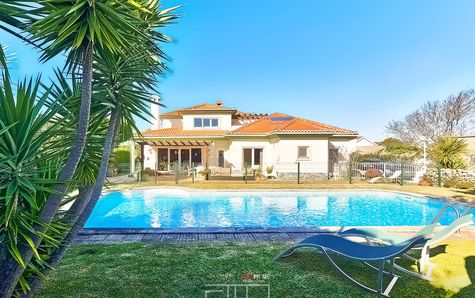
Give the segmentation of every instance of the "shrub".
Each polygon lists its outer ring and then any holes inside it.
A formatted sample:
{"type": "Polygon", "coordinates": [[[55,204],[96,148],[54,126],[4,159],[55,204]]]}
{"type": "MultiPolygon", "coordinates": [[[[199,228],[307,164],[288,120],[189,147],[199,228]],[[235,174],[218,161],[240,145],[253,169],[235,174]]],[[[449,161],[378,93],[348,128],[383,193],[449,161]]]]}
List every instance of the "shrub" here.
{"type": "Polygon", "coordinates": [[[129,163],[130,161],[130,151],[123,148],[119,148],[115,149],[113,154],[112,156],[112,160],[116,163],[129,163]]]}
{"type": "Polygon", "coordinates": [[[445,180],[443,184],[443,186],[449,188],[456,187],[457,185],[460,181],[457,177],[452,177],[450,178],[445,180]]]}
{"type": "Polygon", "coordinates": [[[373,178],[381,176],[382,172],[381,170],[374,168],[370,168],[372,169],[368,169],[365,174],[367,178],[373,178]]]}
{"type": "Polygon", "coordinates": [[[419,182],[419,185],[422,186],[433,186],[433,182],[430,176],[426,175],[424,175],[419,182]]]}
{"type": "Polygon", "coordinates": [[[452,136],[447,135],[440,137],[437,141],[432,144],[430,148],[429,153],[431,157],[436,163],[444,168],[455,169],[463,169],[467,168],[467,164],[465,160],[465,155],[467,152],[467,143],[462,139],[452,136]]]}
{"type": "Polygon", "coordinates": [[[204,169],[198,172],[198,173],[203,176],[206,176],[210,174],[211,172],[211,170],[209,169],[204,169]]]}
{"type": "Polygon", "coordinates": [[[474,188],[474,183],[469,181],[461,181],[457,183],[456,187],[460,189],[470,189],[474,188]]]}
{"type": "Polygon", "coordinates": [[[155,171],[147,167],[147,168],[144,169],[142,173],[150,176],[154,176],[155,175],[155,171]]]}
{"type": "Polygon", "coordinates": [[[274,169],[273,166],[268,166],[266,169],[267,174],[271,174],[272,173],[274,169]]]}

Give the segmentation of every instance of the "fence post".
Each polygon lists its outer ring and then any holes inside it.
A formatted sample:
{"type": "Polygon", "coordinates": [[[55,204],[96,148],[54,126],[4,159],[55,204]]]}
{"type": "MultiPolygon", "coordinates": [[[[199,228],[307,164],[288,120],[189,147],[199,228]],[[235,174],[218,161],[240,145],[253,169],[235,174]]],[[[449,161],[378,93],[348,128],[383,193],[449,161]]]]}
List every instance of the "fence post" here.
{"type": "Polygon", "coordinates": [[[400,183],[402,187],[404,184],[404,163],[401,163],[401,176],[400,183]]]}
{"type": "Polygon", "coordinates": [[[300,184],[300,162],[297,162],[297,184],[300,184]]]}
{"type": "Polygon", "coordinates": [[[442,185],[442,178],[441,169],[440,165],[437,169],[438,173],[438,187],[441,187],[442,185]]]}
{"type": "Polygon", "coordinates": [[[245,184],[249,183],[247,181],[247,177],[248,173],[247,166],[248,166],[246,162],[245,165],[245,177],[244,175],[245,184]]]}
{"type": "Polygon", "coordinates": [[[352,183],[352,162],[350,162],[348,168],[348,180],[351,185],[352,183]]]}
{"type": "Polygon", "coordinates": [[[195,177],[195,168],[194,163],[193,161],[191,171],[192,179],[192,183],[194,183],[195,177]]]}
{"type": "Polygon", "coordinates": [[[157,184],[157,174],[158,166],[158,162],[155,163],[155,164],[154,183],[157,184]]]}
{"type": "Polygon", "coordinates": [[[178,184],[178,179],[179,181],[178,177],[179,173],[178,174],[179,167],[178,163],[175,163],[175,167],[174,165],[175,171],[174,170],[175,174],[175,184],[178,184]]]}

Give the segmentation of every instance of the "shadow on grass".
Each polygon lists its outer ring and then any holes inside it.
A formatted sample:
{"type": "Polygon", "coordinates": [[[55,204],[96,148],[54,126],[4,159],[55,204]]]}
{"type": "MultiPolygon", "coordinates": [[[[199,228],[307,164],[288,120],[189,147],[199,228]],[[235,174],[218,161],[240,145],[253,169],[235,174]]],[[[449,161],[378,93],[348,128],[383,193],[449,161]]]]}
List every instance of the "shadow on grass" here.
{"type": "Polygon", "coordinates": [[[461,298],[464,297],[474,297],[475,289],[475,256],[469,256],[465,258],[465,267],[469,276],[471,283],[470,285],[462,289],[455,295],[453,297],[461,298]]]}
{"type": "Polygon", "coordinates": [[[443,244],[441,245],[437,245],[439,246],[430,249],[430,256],[431,258],[441,254],[445,254],[447,251],[447,244],[443,244]]]}
{"type": "MultiPolygon", "coordinates": [[[[356,289],[360,289],[350,281],[338,272],[337,269],[330,265],[323,255],[314,251],[308,250],[304,250],[296,252],[290,256],[279,261],[287,266],[297,267],[304,275],[320,270],[320,274],[325,275],[337,282],[341,282],[352,286],[356,289]],[[316,260],[313,262],[309,260],[314,259],[316,260]],[[314,265],[318,262],[318,266],[314,265]]],[[[391,297],[446,297],[447,291],[441,288],[436,287],[427,281],[406,275],[395,270],[395,274],[401,276],[391,293],[391,297]]],[[[334,260],[340,268],[353,278],[367,286],[373,288],[377,288],[377,271],[372,269],[360,262],[350,260],[340,256],[333,255],[334,260]]],[[[387,286],[391,278],[385,275],[383,289],[387,286]]],[[[361,290],[362,295],[369,293],[361,290]]]]}

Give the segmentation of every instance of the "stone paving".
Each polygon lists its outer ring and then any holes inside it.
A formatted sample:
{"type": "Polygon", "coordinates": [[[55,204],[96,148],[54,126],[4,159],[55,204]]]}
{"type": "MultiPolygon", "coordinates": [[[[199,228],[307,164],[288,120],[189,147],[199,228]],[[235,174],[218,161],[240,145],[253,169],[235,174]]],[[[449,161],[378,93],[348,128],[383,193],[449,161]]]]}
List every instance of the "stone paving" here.
{"type": "MultiPolygon", "coordinates": [[[[139,242],[148,243],[179,243],[202,242],[246,242],[250,243],[265,242],[293,242],[301,240],[309,236],[322,233],[334,233],[344,228],[340,227],[326,227],[324,228],[244,228],[240,229],[230,228],[199,228],[167,229],[83,229],[79,235],[74,239],[74,244],[110,244],[139,242]]],[[[475,227],[469,227],[458,233],[452,235],[451,239],[471,239],[475,240],[475,227]]],[[[410,235],[417,231],[418,227],[380,227],[389,231],[403,235],[410,235]]]]}

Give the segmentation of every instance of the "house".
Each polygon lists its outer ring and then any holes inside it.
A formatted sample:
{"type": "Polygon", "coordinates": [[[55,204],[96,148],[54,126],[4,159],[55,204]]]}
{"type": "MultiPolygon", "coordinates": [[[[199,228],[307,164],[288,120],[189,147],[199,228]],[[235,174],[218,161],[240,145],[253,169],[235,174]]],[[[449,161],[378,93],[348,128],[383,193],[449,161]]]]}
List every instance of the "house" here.
{"type": "MultiPolygon", "coordinates": [[[[265,114],[243,112],[236,109],[224,106],[222,100],[211,104],[207,103],[175,110],[160,114],[158,105],[152,105],[152,128],[142,132],[142,137],[136,135],[133,142],[140,144],[142,169],[150,168],[166,173],[172,171],[176,163],[185,170],[198,165],[209,168],[212,173],[223,175],[238,176],[253,170],[265,171],[270,166],[281,179],[296,177],[297,169],[297,162],[299,162],[300,171],[308,177],[327,178],[332,175],[338,162],[346,160],[351,152],[356,151],[357,132],[281,113],[265,114]]],[[[130,170],[135,172],[135,163],[130,170]]]]}
{"type": "Polygon", "coordinates": [[[369,154],[376,153],[384,149],[384,146],[379,145],[363,136],[359,136],[356,140],[356,147],[357,151],[361,154],[369,154]]]}

